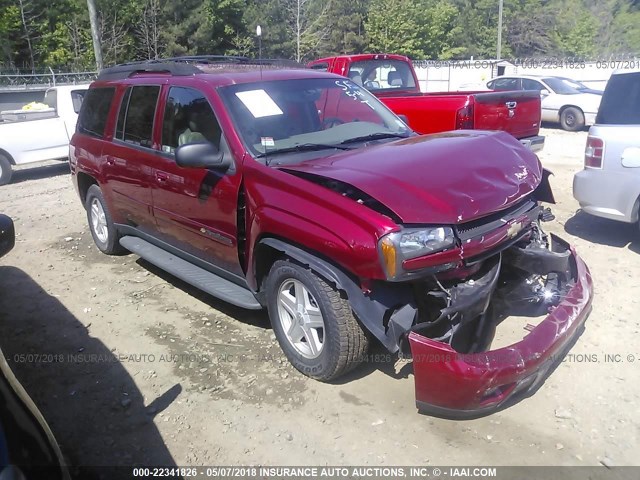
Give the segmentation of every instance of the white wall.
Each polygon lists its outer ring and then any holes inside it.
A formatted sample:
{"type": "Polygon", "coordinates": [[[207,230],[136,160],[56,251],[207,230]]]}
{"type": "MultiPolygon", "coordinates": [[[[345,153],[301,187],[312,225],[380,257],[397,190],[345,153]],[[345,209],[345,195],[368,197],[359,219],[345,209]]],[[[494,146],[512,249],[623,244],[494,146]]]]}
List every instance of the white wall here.
{"type": "MultiPolygon", "coordinates": [[[[422,92],[428,92],[485,89],[486,82],[497,76],[497,68],[498,64],[505,66],[505,74],[542,75],[562,76],[580,81],[593,88],[602,89],[615,69],[624,69],[625,62],[610,63],[606,62],[597,62],[587,63],[577,62],[573,64],[558,66],[560,68],[551,68],[540,61],[532,65],[533,61],[525,65],[518,66],[494,60],[477,60],[471,59],[456,61],[429,61],[426,66],[420,66],[420,62],[416,62],[415,68],[422,92]]],[[[638,62],[627,62],[634,64],[638,62]]]]}

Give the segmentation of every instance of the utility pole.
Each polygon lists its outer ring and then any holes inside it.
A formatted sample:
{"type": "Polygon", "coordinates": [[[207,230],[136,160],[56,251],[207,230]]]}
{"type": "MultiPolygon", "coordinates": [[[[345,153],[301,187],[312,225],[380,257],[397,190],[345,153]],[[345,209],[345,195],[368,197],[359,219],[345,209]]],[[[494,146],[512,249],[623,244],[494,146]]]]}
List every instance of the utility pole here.
{"type": "Polygon", "coordinates": [[[96,9],[95,0],[87,0],[87,2],[90,20],[92,37],[94,52],[96,63],[97,70],[99,71],[103,69],[103,60],[101,47],[100,42],[100,37],[98,27],[97,11],[96,9]]]}
{"type": "Polygon", "coordinates": [[[497,60],[501,60],[501,54],[502,34],[502,30],[503,8],[503,0],[499,0],[499,10],[498,21],[497,44],[497,54],[496,56],[497,60]]]}

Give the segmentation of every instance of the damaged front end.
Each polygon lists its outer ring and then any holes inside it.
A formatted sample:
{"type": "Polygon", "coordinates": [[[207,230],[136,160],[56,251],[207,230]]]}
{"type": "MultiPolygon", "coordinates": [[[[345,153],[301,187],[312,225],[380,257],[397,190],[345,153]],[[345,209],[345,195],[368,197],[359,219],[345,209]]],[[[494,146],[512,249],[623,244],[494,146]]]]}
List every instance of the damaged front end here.
{"type": "Polygon", "coordinates": [[[529,199],[506,211],[455,227],[456,247],[425,257],[424,261],[400,262],[409,281],[392,282],[370,289],[369,298],[387,309],[383,318],[384,336],[377,335],[390,350],[413,359],[417,406],[422,411],[449,418],[472,418],[488,414],[534,392],[558,363],[579,335],[590,310],[592,295],[592,281],[587,267],[566,242],[553,235],[547,235],[539,225],[553,218],[549,209],[542,209],[537,202],[529,199]],[[428,274],[417,279],[409,269],[415,267],[428,274]],[[440,263],[433,266],[432,257],[439,257],[440,263]],[[387,302],[391,298],[397,301],[393,304],[387,302]]]}
{"type": "Polygon", "coordinates": [[[528,230],[509,246],[487,257],[465,262],[465,266],[471,273],[460,278],[448,278],[442,274],[420,284],[421,292],[416,292],[416,313],[414,321],[402,337],[400,348],[402,353],[413,358],[417,405],[420,410],[439,416],[458,418],[471,418],[488,414],[533,392],[562,358],[579,334],[589,312],[592,296],[592,282],[587,267],[566,242],[555,236],[544,234],[537,221],[533,221],[528,230]],[[491,350],[498,330],[510,322],[518,323],[527,335],[505,346],[491,350]]]}

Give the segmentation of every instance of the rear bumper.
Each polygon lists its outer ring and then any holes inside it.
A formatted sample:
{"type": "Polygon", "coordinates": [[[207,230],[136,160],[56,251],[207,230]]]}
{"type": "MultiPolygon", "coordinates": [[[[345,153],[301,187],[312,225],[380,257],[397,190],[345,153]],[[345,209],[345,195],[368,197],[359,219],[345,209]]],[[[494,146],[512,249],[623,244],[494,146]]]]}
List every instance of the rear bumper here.
{"type": "Polygon", "coordinates": [[[510,405],[521,399],[530,395],[539,387],[558,364],[582,332],[584,323],[591,309],[593,290],[591,275],[584,263],[571,248],[574,283],[565,296],[546,318],[521,341],[510,346],[482,353],[460,354],[447,345],[412,332],[409,337],[413,361],[417,407],[420,411],[445,418],[468,419],[487,415],[510,405]]]}
{"type": "Polygon", "coordinates": [[[531,150],[531,151],[536,152],[540,151],[543,149],[545,141],[545,137],[540,135],[531,137],[524,138],[519,140],[523,145],[531,150]]]}

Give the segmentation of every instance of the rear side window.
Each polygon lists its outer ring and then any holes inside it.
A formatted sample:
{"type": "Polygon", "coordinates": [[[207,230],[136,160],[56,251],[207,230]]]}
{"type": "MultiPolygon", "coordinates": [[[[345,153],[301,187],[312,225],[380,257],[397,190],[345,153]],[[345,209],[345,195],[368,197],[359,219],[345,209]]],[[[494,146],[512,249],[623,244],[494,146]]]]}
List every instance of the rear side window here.
{"type": "Polygon", "coordinates": [[[544,85],[541,83],[537,81],[528,79],[522,79],[522,88],[525,90],[535,90],[540,91],[544,89],[545,89],[544,85]]]}
{"type": "Polygon", "coordinates": [[[503,91],[519,90],[520,88],[518,79],[514,78],[498,78],[488,85],[490,89],[503,91]]]}
{"type": "Polygon", "coordinates": [[[116,129],[116,133],[115,138],[122,140],[124,140],[124,126],[132,87],[128,87],[123,96],[119,110],[118,119],[116,129]]]}
{"type": "Polygon", "coordinates": [[[119,116],[119,125],[121,115],[123,115],[123,108],[127,104],[124,116],[124,124],[118,126],[117,130],[121,132],[122,138],[125,142],[146,147],[152,147],[152,139],[154,119],[158,97],[160,90],[160,86],[134,86],[131,90],[130,94],[125,94],[124,100],[121,106],[119,116]],[[128,104],[125,103],[128,96],[128,104]]]}
{"type": "Polygon", "coordinates": [[[99,137],[103,137],[108,115],[113,97],[116,89],[112,87],[92,88],[86,94],[81,108],[77,124],[77,132],[99,137]]]}
{"type": "Polygon", "coordinates": [[[612,75],[606,87],[599,109],[596,121],[597,124],[628,125],[640,125],[640,72],[635,73],[612,75]]]}

